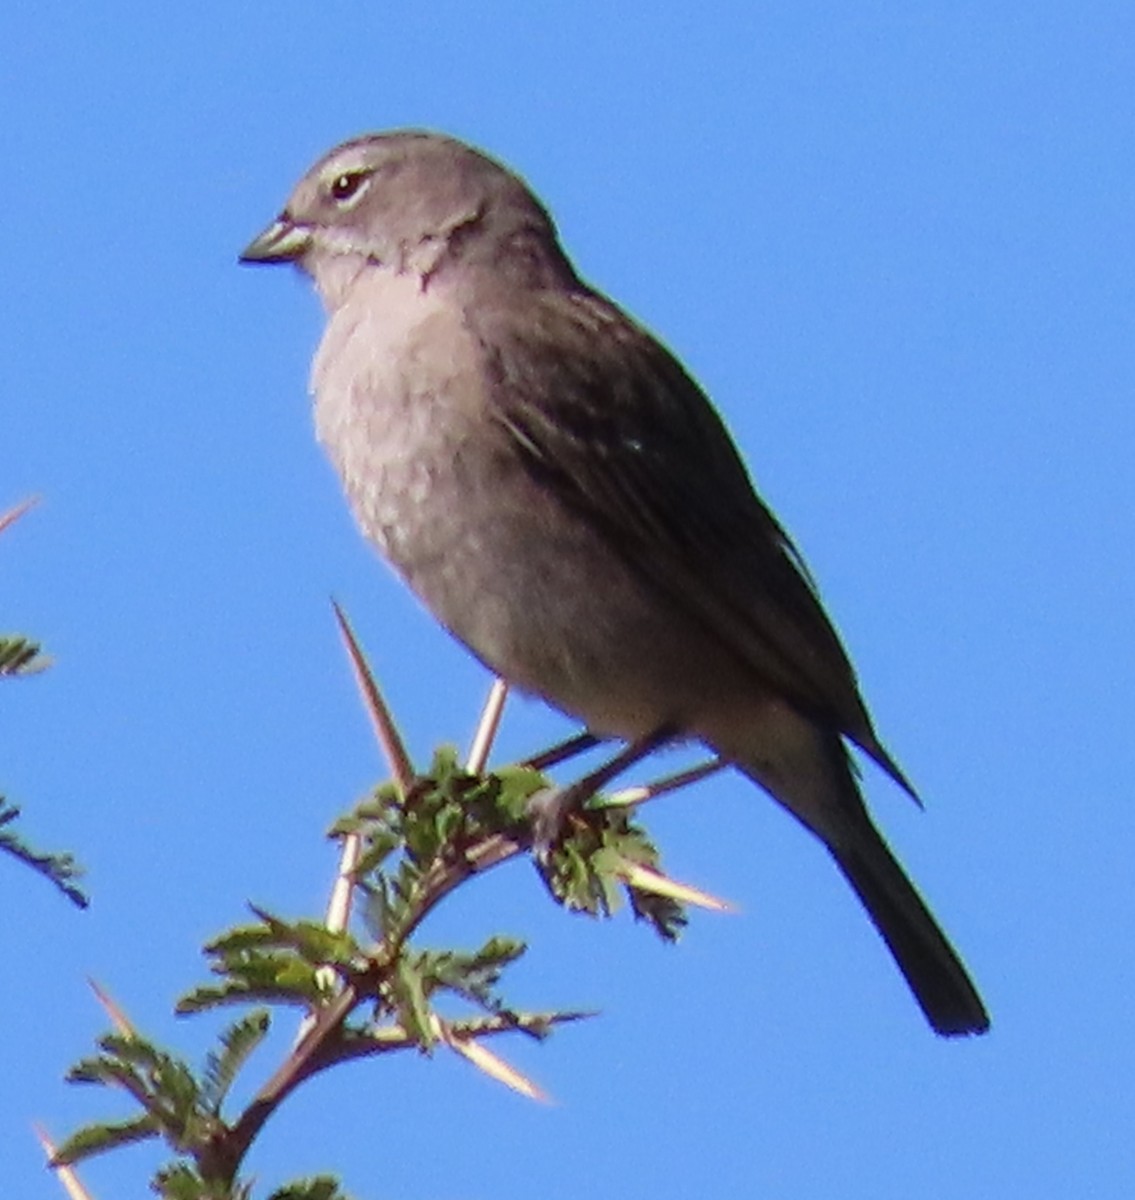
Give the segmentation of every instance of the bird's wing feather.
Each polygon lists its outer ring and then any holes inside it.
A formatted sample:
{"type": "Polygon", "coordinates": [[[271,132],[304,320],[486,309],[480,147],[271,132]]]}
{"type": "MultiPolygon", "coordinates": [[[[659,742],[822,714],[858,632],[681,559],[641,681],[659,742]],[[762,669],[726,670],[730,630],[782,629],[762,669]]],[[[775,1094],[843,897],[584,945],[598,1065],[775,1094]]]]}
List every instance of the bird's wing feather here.
{"type": "Polygon", "coordinates": [[[745,659],[761,682],[805,713],[851,737],[909,792],[910,786],[875,736],[849,661],[819,602],[815,587],[790,539],[755,493],[731,439],[703,393],[669,352],[610,302],[590,291],[565,292],[549,290],[470,310],[466,319],[482,344],[493,383],[489,391],[494,414],[532,475],[593,524],[628,565],[745,659]]]}

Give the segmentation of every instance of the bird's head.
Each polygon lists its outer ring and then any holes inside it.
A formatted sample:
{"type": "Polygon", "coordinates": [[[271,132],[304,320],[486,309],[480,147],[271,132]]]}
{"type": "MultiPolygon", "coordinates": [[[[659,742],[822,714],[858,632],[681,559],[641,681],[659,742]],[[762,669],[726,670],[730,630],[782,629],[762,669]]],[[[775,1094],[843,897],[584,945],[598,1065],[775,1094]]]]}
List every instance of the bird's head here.
{"type": "Polygon", "coordinates": [[[246,263],[294,262],[310,274],[331,307],[350,279],[368,265],[420,277],[424,285],[453,264],[482,265],[514,274],[571,273],[559,249],[552,220],[522,180],[501,165],[458,140],[431,132],[401,131],[354,138],[329,152],[302,177],[276,220],[247,246],[239,258],[246,263]]]}

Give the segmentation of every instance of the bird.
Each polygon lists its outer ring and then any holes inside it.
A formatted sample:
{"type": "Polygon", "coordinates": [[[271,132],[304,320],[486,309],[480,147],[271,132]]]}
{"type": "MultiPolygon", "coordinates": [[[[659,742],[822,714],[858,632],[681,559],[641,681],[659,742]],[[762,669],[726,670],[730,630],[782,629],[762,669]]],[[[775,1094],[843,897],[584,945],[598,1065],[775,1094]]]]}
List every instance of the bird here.
{"type": "Polygon", "coordinates": [[[990,1019],[965,966],[870,819],[849,747],[856,747],[917,801],[915,790],[877,736],[853,669],[800,553],[755,489],[739,451],[704,391],[674,355],[648,330],[580,277],[563,248],[552,216],[521,177],[479,149],[439,132],[409,129],[363,135],[332,148],[299,180],[281,212],[239,255],[246,264],[294,264],[311,278],[327,313],[310,378],[316,433],[338,472],[360,529],[442,624],[503,680],[579,720],[593,733],[650,747],[673,738],[703,743],[766,792],[822,843],[866,909],[932,1028],[944,1037],[983,1033],[990,1019]]]}

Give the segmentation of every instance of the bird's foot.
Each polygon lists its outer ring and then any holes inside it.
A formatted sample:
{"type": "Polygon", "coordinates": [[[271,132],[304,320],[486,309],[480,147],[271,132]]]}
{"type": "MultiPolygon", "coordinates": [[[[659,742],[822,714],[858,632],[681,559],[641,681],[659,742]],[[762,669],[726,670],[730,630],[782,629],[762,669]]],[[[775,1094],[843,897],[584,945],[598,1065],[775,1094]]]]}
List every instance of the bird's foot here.
{"type": "Polygon", "coordinates": [[[529,799],[527,809],[531,832],[533,853],[542,864],[546,864],[554,847],[563,840],[572,817],[581,814],[589,799],[619,773],[638,762],[673,738],[673,730],[662,728],[630,743],[603,765],[566,787],[543,788],[529,799]]]}
{"type": "Polygon", "coordinates": [[[528,800],[526,809],[531,835],[531,847],[533,853],[540,863],[546,865],[553,848],[563,840],[572,817],[581,813],[594,790],[588,776],[574,784],[563,787],[550,787],[541,789],[528,800]]]}

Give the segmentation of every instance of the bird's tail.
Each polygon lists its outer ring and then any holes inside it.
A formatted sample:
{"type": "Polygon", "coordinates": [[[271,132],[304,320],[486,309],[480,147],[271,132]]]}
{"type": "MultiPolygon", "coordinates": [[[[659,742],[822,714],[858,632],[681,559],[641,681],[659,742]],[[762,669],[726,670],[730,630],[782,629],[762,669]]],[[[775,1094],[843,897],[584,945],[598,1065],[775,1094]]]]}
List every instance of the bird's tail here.
{"type": "Polygon", "coordinates": [[[853,834],[828,847],[835,861],[856,892],[887,945],[930,1024],[942,1036],[974,1035],[988,1030],[989,1018],[981,999],[962,962],[878,832],[863,813],[862,823],[856,821],[853,834]]]}
{"type": "Polygon", "coordinates": [[[768,746],[759,760],[734,758],[741,770],[766,790],[825,844],[883,938],[931,1026],[941,1035],[953,1036],[984,1033],[990,1021],[980,997],[960,959],[870,819],[856,783],[846,749],[838,735],[796,719],[794,724],[781,727],[779,741],[768,746]]]}

